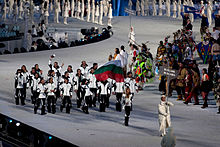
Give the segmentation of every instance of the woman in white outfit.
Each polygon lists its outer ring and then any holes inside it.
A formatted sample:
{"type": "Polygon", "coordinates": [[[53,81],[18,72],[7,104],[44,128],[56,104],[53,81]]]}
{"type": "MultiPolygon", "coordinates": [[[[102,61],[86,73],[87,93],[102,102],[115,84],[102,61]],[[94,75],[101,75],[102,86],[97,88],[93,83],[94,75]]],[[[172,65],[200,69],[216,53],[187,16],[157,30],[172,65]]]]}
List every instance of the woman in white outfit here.
{"type": "Polygon", "coordinates": [[[103,18],[103,1],[100,1],[100,11],[99,24],[102,25],[104,24],[102,22],[103,18]]]}
{"type": "Polygon", "coordinates": [[[90,22],[90,18],[91,10],[90,0],[88,0],[87,7],[87,22],[90,22]]]}
{"type": "Polygon", "coordinates": [[[85,10],[84,4],[84,0],[82,0],[81,7],[82,7],[81,10],[81,20],[84,20],[84,8],[85,10]]]}
{"type": "Polygon", "coordinates": [[[95,21],[95,0],[92,0],[92,15],[91,13],[92,17],[90,18],[93,20],[91,20],[93,24],[95,21]]]}
{"type": "Polygon", "coordinates": [[[109,7],[108,20],[108,26],[112,26],[112,22],[111,21],[113,17],[112,14],[112,4],[110,4],[109,7]]]}
{"type": "Polygon", "coordinates": [[[99,5],[97,1],[96,7],[95,18],[95,23],[97,23],[98,25],[99,13],[99,5]]]}
{"type": "Polygon", "coordinates": [[[174,104],[170,102],[166,101],[166,96],[164,95],[162,95],[160,104],[158,104],[158,108],[159,122],[159,127],[160,125],[159,129],[161,136],[167,135],[166,134],[166,128],[170,127],[171,126],[171,122],[170,113],[169,106],[174,106],[174,104]]]}
{"type": "Polygon", "coordinates": [[[64,24],[67,24],[67,19],[69,15],[68,13],[68,9],[67,2],[65,2],[64,7],[64,24]]]}

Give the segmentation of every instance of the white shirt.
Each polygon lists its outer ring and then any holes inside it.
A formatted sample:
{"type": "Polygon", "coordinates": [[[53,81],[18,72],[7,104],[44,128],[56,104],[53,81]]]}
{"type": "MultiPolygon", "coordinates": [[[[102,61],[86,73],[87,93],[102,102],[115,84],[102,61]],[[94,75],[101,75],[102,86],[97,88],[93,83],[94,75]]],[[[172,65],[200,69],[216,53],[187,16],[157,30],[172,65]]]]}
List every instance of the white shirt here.
{"type": "Polygon", "coordinates": [[[48,83],[46,86],[48,94],[48,96],[54,96],[55,95],[56,85],[53,83],[48,83]],[[54,90],[54,92],[51,92],[51,90],[54,90]]]}
{"type": "Polygon", "coordinates": [[[110,86],[108,81],[106,84],[101,83],[103,82],[98,82],[98,88],[99,86],[98,91],[98,93],[102,94],[100,95],[105,95],[110,94],[110,86]]]}
{"type": "Polygon", "coordinates": [[[133,93],[135,93],[135,90],[139,89],[138,88],[136,84],[136,83],[135,79],[127,78],[125,80],[125,86],[129,87],[130,88],[130,92],[133,93]]]}
{"type": "Polygon", "coordinates": [[[97,88],[97,81],[95,75],[90,73],[87,78],[88,79],[90,83],[89,84],[89,88],[97,88]]]}

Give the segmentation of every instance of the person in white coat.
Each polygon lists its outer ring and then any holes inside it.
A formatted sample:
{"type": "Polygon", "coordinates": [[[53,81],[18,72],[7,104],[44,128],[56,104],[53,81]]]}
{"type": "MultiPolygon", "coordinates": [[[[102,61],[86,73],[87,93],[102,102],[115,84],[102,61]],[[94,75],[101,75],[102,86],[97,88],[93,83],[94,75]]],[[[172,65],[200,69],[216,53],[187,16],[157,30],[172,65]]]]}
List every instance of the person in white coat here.
{"type": "Polygon", "coordinates": [[[67,4],[69,3],[65,2],[64,7],[64,24],[67,24],[67,19],[69,16],[68,9],[68,5],[67,4]]]}
{"type": "Polygon", "coordinates": [[[49,5],[48,1],[45,1],[44,6],[44,16],[45,24],[47,25],[48,24],[49,10],[49,5]]]}
{"type": "Polygon", "coordinates": [[[140,16],[141,12],[140,4],[139,0],[137,0],[136,3],[136,15],[139,16],[140,16]]]}
{"type": "Polygon", "coordinates": [[[85,78],[82,74],[80,69],[77,69],[77,73],[75,77],[74,78],[74,92],[76,93],[77,99],[77,108],[80,108],[82,101],[82,97],[83,99],[82,94],[82,90],[81,83],[84,78],[85,78]]]}
{"type": "Polygon", "coordinates": [[[130,10],[131,9],[132,9],[133,4],[132,0],[129,0],[128,5],[130,10]]]}
{"type": "Polygon", "coordinates": [[[54,82],[53,83],[53,78],[51,77],[50,76],[49,81],[46,85],[47,93],[47,109],[48,113],[51,113],[52,111],[52,114],[55,114],[56,110],[56,100],[55,96],[56,88],[57,88],[54,82]]]}
{"type": "Polygon", "coordinates": [[[145,13],[144,11],[146,17],[147,16],[149,15],[149,0],[145,0],[145,4],[144,9],[145,13]]]}
{"type": "Polygon", "coordinates": [[[205,12],[205,8],[204,3],[202,0],[200,3],[200,13],[201,17],[205,12]]]}
{"type": "Polygon", "coordinates": [[[94,23],[95,21],[95,0],[92,0],[92,9],[91,18],[91,22],[94,23]]]}
{"type": "Polygon", "coordinates": [[[18,11],[18,7],[17,0],[14,1],[13,10],[13,19],[16,23],[17,21],[18,11]]]}
{"type": "Polygon", "coordinates": [[[210,27],[212,24],[212,13],[213,9],[211,4],[210,1],[208,1],[207,6],[207,16],[209,24],[210,27]]]}
{"type": "MultiPolygon", "coordinates": [[[[189,15],[191,22],[194,22],[194,14],[190,13],[189,15]]],[[[194,4],[192,0],[189,0],[189,6],[194,7],[194,4]]]]}
{"type": "Polygon", "coordinates": [[[84,113],[89,114],[88,108],[92,97],[92,93],[91,92],[88,84],[88,80],[87,79],[83,79],[82,82],[82,86],[81,84],[82,90],[82,94],[84,105],[83,103],[82,109],[84,113]]]}
{"type": "Polygon", "coordinates": [[[176,18],[177,8],[177,4],[176,0],[174,0],[173,3],[173,18],[176,18]]]}
{"type": "Polygon", "coordinates": [[[90,73],[87,77],[87,78],[89,81],[89,87],[92,94],[92,96],[89,104],[90,108],[93,104],[94,107],[96,107],[97,95],[97,82],[96,78],[94,74],[94,70],[93,67],[90,71],[90,73]]]}
{"type": "Polygon", "coordinates": [[[35,6],[33,0],[30,0],[30,6],[29,11],[30,9],[29,13],[30,11],[30,19],[32,24],[34,24],[34,8],[35,6]]]}
{"type": "Polygon", "coordinates": [[[5,21],[7,17],[7,4],[6,0],[4,0],[4,2],[2,12],[2,20],[5,21]]]}
{"type": "Polygon", "coordinates": [[[103,7],[104,11],[103,9],[104,13],[105,18],[106,17],[108,13],[108,8],[109,4],[107,0],[103,0],[103,7]]]}
{"type": "Polygon", "coordinates": [[[99,5],[98,1],[96,5],[95,18],[95,23],[99,24],[98,23],[99,17],[100,16],[99,9],[99,5]]]}
{"type": "Polygon", "coordinates": [[[87,5],[87,22],[90,22],[91,8],[90,0],[88,0],[87,5]]]}
{"type": "Polygon", "coordinates": [[[112,10],[112,4],[110,2],[109,6],[108,19],[108,26],[112,26],[112,17],[113,19],[112,10]]]}
{"type": "Polygon", "coordinates": [[[59,11],[60,3],[58,0],[55,0],[54,3],[54,23],[59,23],[59,15],[60,9],[59,11]]]}
{"type": "MultiPolygon", "coordinates": [[[[35,73],[31,76],[30,80],[31,78],[31,96],[32,104],[35,104],[38,96],[37,90],[37,86],[40,81],[39,74],[38,73],[35,73]]],[[[32,71],[33,73],[33,68],[32,71]]]]}
{"type": "Polygon", "coordinates": [[[71,0],[71,17],[74,17],[75,5],[75,0],[71,0]]]}
{"type": "Polygon", "coordinates": [[[141,0],[141,5],[140,3],[141,9],[141,16],[145,16],[145,1],[147,0],[143,1],[145,0],[141,0]]]}
{"type": "Polygon", "coordinates": [[[16,105],[19,105],[19,99],[20,97],[21,104],[24,105],[25,105],[24,98],[23,88],[24,86],[24,77],[22,73],[21,69],[18,69],[15,76],[15,101],[16,105]]]}
{"type": "Polygon", "coordinates": [[[84,77],[88,77],[87,76],[89,73],[89,68],[86,62],[87,61],[83,61],[82,60],[81,65],[79,68],[81,71],[81,73],[84,77]]]}
{"type": "Polygon", "coordinates": [[[153,0],[152,3],[152,7],[153,11],[152,16],[156,16],[157,14],[156,4],[156,0],[153,0]]]}
{"type": "Polygon", "coordinates": [[[166,128],[170,127],[171,125],[170,111],[169,108],[170,106],[174,106],[174,104],[170,102],[166,101],[166,96],[164,95],[162,95],[160,104],[158,104],[158,108],[159,122],[159,131],[161,136],[167,135],[166,134],[166,128]]]}
{"type": "Polygon", "coordinates": [[[102,25],[103,25],[103,21],[102,23],[103,19],[103,1],[100,1],[100,11],[99,24],[102,25]]]}
{"type": "Polygon", "coordinates": [[[12,16],[13,16],[13,12],[14,0],[9,0],[9,17],[12,16]]]}
{"type": "Polygon", "coordinates": [[[178,19],[182,19],[181,12],[181,0],[178,0],[177,12],[178,16],[177,15],[178,19]]]}
{"type": "Polygon", "coordinates": [[[30,76],[25,65],[22,65],[21,70],[22,70],[22,74],[24,78],[23,85],[23,95],[24,101],[26,98],[26,92],[29,87],[30,79],[29,80],[30,76]]]}
{"type": "Polygon", "coordinates": [[[130,99],[132,99],[132,95],[130,91],[130,89],[128,86],[125,90],[125,93],[123,95],[123,100],[124,106],[123,107],[125,111],[125,118],[124,125],[127,126],[128,126],[128,125],[130,114],[132,104],[132,100],[130,99]]]}
{"type": "Polygon", "coordinates": [[[82,0],[81,5],[81,20],[84,20],[84,15],[85,7],[84,0],[82,0]]]}
{"type": "Polygon", "coordinates": [[[64,110],[62,109],[66,107],[66,113],[70,113],[70,110],[72,106],[71,100],[72,96],[72,86],[69,82],[68,78],[65,78],[64,81],[63,85],[62,83],[60,87],[60,92],[62,100],[62,103],[60,107],[61,112],[64,110]],[[67,106],[66,104],[67,102],[67,106]]]}
{"type": "Polygon", "coordinates": [[[23,0],[20,0],[19,11],[19,18],[22,19],[24,10],[23,7],[23,0]]]}
{"type": "Polygon", "coordinates": [[[162,1],[163,0],[159,0],[158,5],[159,12],[159,16],[162,16],[163,15],[162,6],[163,8],[162,1]]]}
{"type": "Polygon", "coordinates": [[[116,97],[116,111],[117,111],[121,112],[122,106],[121,102],[122,98],[122,95],[124,91],[124,82],[116,82],[114,79],[113,82],[113,93],[115,93],[116,97]]]}
{"type": "Polygon", "coordinates": [[[110,83],[106,80],[104,81],[98,82],[98,92],[97,92],[99,96],[99,100],[100,98],[99,103],[100,103],[99,110],[101,112],[105,112],[106,105],[107,107],[109,104],[109,96],[107,95],[110,95],[110,83]]]}
{"type": "MultiPolygon", "coordinates": [[[[127,74],[127,78],[125,79],[125,83],[124,81],[126,87],[129,87],[132,98],[131,96],[131,103],[133,101],[134,97],[135,91],[138,92],[138,87],[136,83],[135,78],[132,77],[132,72],[128,72],[127,74]]],[[[130,110],[132,111],[133,107],[132,109],[132,103],[131,106],[130,110]]]]}
{"type": "Polygon", "coordinates": [[[77,0],[77,5],[76,18],[79,19],[80,19],[81,8],[81,4],[80,0],[77,0]]]}
{"type": "Polygon", "coordinates": [[[40,81],[40,82],[37,86],[38,97],[35,104],[34,109],[34,114],[37,114],[37,111],[41,104],[41,115],[45,115],[46,114],[45,109],[46,101],[45,103],[46,99],[46,94],[47,90],[44,79],[42,78],[40,81]]]}
{"type": "Polygon", "coordinates": [[[166,0],[166,16],[170,17],[170,0],[166,0]]]}
{"type": "Polygon", "coordinates": [[[135,44],[135,35],[134,28],[135,27],[131,26],[130,31],[128,36],[129,40],[129,42],[128,43],[132,45],[135,44]]]}

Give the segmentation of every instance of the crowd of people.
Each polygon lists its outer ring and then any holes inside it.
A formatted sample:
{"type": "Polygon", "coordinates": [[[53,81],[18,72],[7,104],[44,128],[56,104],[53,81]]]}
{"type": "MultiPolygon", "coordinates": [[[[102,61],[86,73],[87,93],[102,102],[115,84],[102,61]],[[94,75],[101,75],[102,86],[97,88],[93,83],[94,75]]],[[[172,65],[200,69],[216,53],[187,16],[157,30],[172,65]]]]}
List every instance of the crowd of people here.
{"type": "MultiPolygon", "coordinates": [[[[217,32],[215,28],[213,33],[207,33],[204,35],[209,35],[209,40],[205,37],[207,42],[214,42],[217,44],[211,46],[210,51],[209,49],[210,55],[208,59],[207,57],[208,63],[208,69],[203,68],[201,74],[199,67],[196,60],[195,61],[194,55],[197,50],[199,54],[198,44],[195,42],[193,33],[191,27],[189,28],[190,21],[188,15],[185,15],[185,18],[183,20],[183,29],[179,30],[173,34],[173,41],[171,42],[168,41],[169,36],[165,38],[165,42],[161,41],[157,51],[157,55],[156,57],[157,61],[157,65],[159,68],[162,66],[168,67],[169,69],[177,71],[176,77],[168,81],[168,76],[164,74],[161,74],[160,81],[159,89],[163,94],[167,94],[168,96],[172,96],[173,89],[177,91],[178,96],[177,100],[184,100],[184,103],[187,104],[191,102],[191,98],[194,97],[194,105],[199,105],[199,101],[198,97],[200,93],[201,94],[204,102],[202,108],[208,107],[208,95],[210,91],[213,91],[217,101],[217,105],[219,105],[219,91],[220,93],[219,84],[220,80],[219,65],[218,65],[220,60],[219,57],[220,53],[219,50],[219,46],[217,43],[218,38],[214,38],[219,35],[219,31],[216,35],[217,32]]],[[[200,29],[202,30],[203,25],[200,29]]],[[[201,38],[203,39],[204,34],[201,38]]]]}
{"type": "Polygon", "coordinates": [[[10,29],[9,26],[3,23],[3,24],[0,25],[0,41],[4,41],[7,40],[7,41],[18,38],[19,37],[23,34],[20,33],[20,29],[19,26],[15,25],[13,25],[10,29]]]}

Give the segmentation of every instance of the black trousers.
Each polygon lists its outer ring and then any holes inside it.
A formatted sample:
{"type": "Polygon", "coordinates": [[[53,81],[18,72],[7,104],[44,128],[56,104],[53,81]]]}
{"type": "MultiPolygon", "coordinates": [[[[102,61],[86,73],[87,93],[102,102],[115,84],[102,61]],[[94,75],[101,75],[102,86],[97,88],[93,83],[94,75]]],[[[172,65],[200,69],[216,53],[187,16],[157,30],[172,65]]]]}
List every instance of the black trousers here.
{"type": "Polygon", "coordinates": [[[26,99],[26,95],[27,83],[24,83],[23,86],[23,91],[24,101],[26,99]]]}
{"type": "Polygon", "coordinates": [[[32,97],[31,95],[32,104],[35,104],[36,100],[38,96],[38,92],[33,90],[33,88],[31,88],[32,97]]]}
{"type": "Polygon", "coordinates": [[[176,88],[178,96],[179,95],[184,96],[185,94],[185,88],[183,87],[177,86],[176,88]]]}
{"type": "Polygon", "coordinates": [[[56,111],[56,101],[55,96],[48,96],[47,99],[47,109],[50,114],[52,110],[52,112],[54,115],[56,111]]]}
{"type": "Polygon", "coordinates": [[[107,97],[107,95],[100,95],[100,112],[105,112],[105,108],[106,106],[105,101],[107,97]]]}
{"type": "Polygon", "coordinates": [[[122,112],[121,111],[122,108],[120,107],[122,107],[121,102],[122,97],[122,93],[116,93],[116,111],[122,112]]]}
{"type": "Polygon", "coordinates": [[[36,101],[34,108],[34,113],[36,114],[38,109],[40,106],[41,104],[41,113],[42,115],[45,114],[45,104],[46,98],[37,98],[36,101]]]}
{"type": "Polygon", "coordinates": [[[86,114],[90,113],[88,111],[88,107],[90,103],[91,97],[92,96],[85,96],[84,99],[84,103],[82,107],[83,112],[88,113],[86,114]]]}
{"type": "Polygon", "coordinates": [[[92,105],[96,106],[97,96],[97,89],[95,88],[90,88],[91,93],[92,91],[93,96],[91,98],[90,105],[88,106],[92,106],[92,105]]]}
{"type": "Polygon", "coordinates": [[[82,101],[83,94],[80,89],[78,89],[76,94],[77,96],[77,108],[80,108],[82,101]]]}
{"type": "Polygon", "coordinates": [[[21,88],[16,88],[15,97],[16,106],[17,105],[19,105],[19,98],[21,102],[21,105],[25,105],[24,98],[23,89],[21,88]]]}
{"type": "Polygon", "coordinates": [[[125,117],[129,117],[130,115],[131,107],[129,106],[125,106],[125,117]]]}
{"type": "Polygon", "coordinates": [[[60,107],[61,113],[64,107],[65,108],[66,106],[66,113],[70,113],[70,109],[72,106],[71,100],[70,96],[64,96],[62,100],[62,103],[60,107]],[[66,104],[67,102],[67,106],[66,104]]]}

